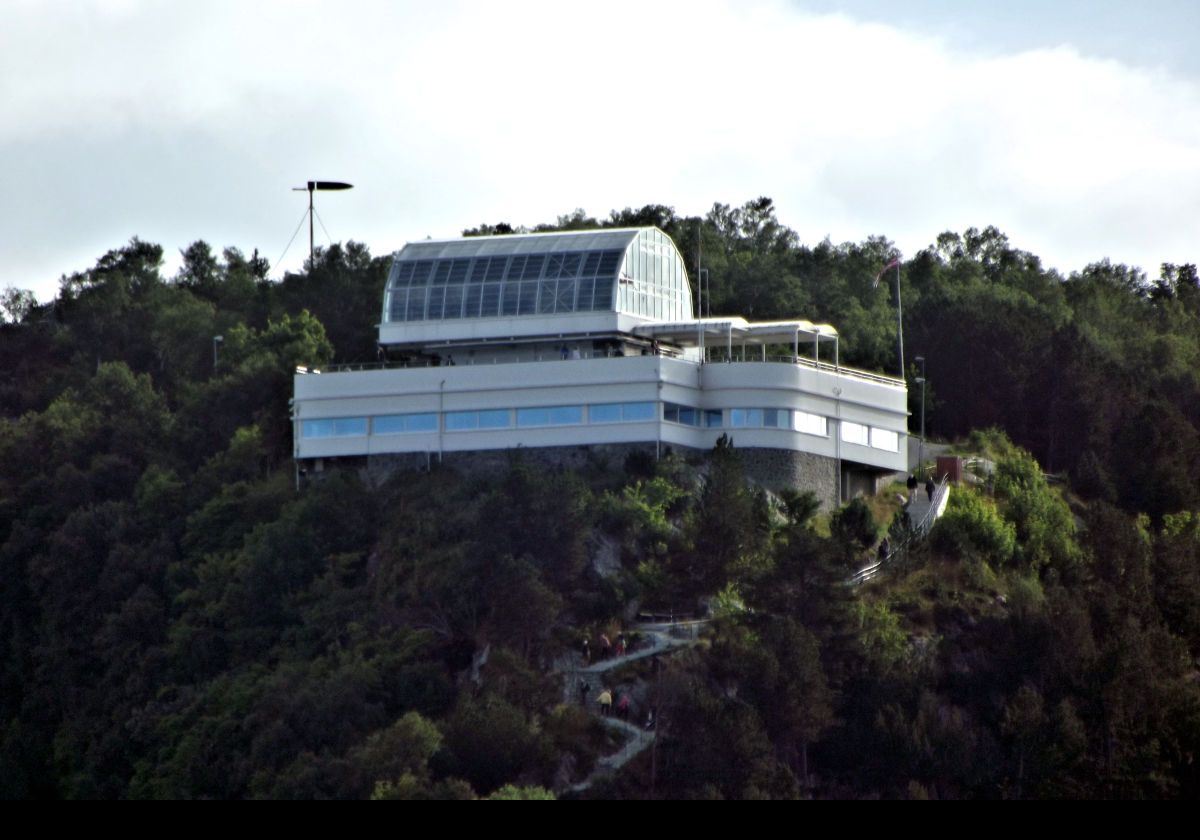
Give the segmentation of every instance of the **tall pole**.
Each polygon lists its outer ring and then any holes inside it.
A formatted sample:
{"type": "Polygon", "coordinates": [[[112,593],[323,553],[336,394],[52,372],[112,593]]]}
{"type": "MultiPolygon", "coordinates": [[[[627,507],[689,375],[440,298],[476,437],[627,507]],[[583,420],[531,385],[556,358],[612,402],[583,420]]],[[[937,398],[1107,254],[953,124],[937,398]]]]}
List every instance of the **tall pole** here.
{"type": "Polygon", "coordinates": [[[345,190],[352,189],[353,185],[345,182],[308,180],[306,187],[293,188],[293,191],[307,191],[309,195],[309,203],[308,214],[310,230],[310,269],[315,261],[314,201],[314,192],[319,190],[326,191],[345,190]]]}
{"type": "Polygon", "coordinates": [[[919,450],[917,468],[919,472],[923,463],[923,446],[925,438],[925,394],[926,384],[925,361],[924,357],[918,356],[913,360],[921,366],[921,374],[915,381],[921,385],[921,403],[919,450]]]}
{"type": "Polygon", "coordinates": [[[698,220],[697,235],[696,291],[697,346],[699,354],[700,364],[703,364],[703,327],[701,321],[703,314],[702,281],[702,221],[698,220]]]}
{"type": "Polygon", "coordinates": [[[896,277],[895,296],[897,312],[897,341],[899,365],[899,378],[903,381],[906,377],[904,361],[903,342],[902,311],[900,284],[900,262],[898,258],[896,261],[896,277]]]}
{"type": "Polygon", "coordinates": [[[836,421],[835,440],[836,462],[836,478],[837,490],[835,502],[835,508],[841,505],[842,499],[842,473],[841,450],[841,430],[840,407],[840,397],[843,390],[839,387],[834,387],[832,391],[835,397],[835,409],[836,421]]]}
{"type": "Polygon", "coordinates": [[[315,188],[315,182],[309,181],[307,186],[310,202],[308,211],[310,226],[310,269],[314,264],[314,256],[315,252],[314,241],[314,203],[313,199],[315,188]]]}

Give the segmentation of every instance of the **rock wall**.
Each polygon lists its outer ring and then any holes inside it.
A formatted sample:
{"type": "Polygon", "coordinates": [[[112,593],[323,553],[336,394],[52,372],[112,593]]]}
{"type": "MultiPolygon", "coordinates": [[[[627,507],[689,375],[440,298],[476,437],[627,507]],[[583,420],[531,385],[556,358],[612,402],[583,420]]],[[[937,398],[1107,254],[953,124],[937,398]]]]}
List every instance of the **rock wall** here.
{"type": "Polygon", "coordinates": [[[787,487],[812,491],[820,501],[822,510],[829,511],[837,506],[836,460],[815,454],[780,449],[746,448],[734,450],[739,454],[744,470],[750,479],[769,489],[776,490],[787,487]]]}
{"type": "MultiPolygon", "coordinates": [[[[655,443],[631,443],[582,446],[527,448],[518,449],[444,453],[440,464],[468,474],[494,474],[504,472],[516,457],[530,464],[552,469],[620,468],[631,454],[638,453],[652,460],[656,454],[655,443]]],[[[812,454],[780,449],[745,448],[736,449],[748,479],[773,491],[789,487],[815,492],[824,510],[830,510],[837,506],[836,462],[832,459],[812,454]]],[[[318,479],[326,470],[342,468],[359,469],[366,480],[378,485],[398,472],[421,471],[437,468],[439,461],[436,453],[400,453],[373,455],[365,458],[325,459],[303,465],[303,478],[318,479]]],[[[677,448],[686,456],[704,456],[700,451],[677,448]]]]}

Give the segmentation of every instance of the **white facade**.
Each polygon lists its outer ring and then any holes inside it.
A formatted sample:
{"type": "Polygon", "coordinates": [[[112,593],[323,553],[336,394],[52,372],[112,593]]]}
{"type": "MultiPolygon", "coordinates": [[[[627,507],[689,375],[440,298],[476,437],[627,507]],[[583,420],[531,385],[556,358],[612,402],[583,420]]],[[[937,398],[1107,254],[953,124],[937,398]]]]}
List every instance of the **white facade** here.
{"type": "MultiPolygon", "coordinates": [[[[679,311],[692,303],[679,252],[659,230],[641,230],[558,234],[419,244],[400,253],[390,278],[380,332],[380,344],[401,357],[369,369],[297,372],[294,391],[295,457],[300,460],[426,452],[432,458],[452,452],[608,444],[648,444],[706,450],[727,433],[736,446],[807,453],[879,473],[907,471],[907,397],[903,381],[838,366],[835,329],[802,321],[754,325],[739,319],[686,320],[679,311]],[[541,260],[537,275],[521,276],[515,270],[533,261],[503,263],[511,279],[513,313],[488,316],[466,310],[468,300],[486,301],[483,277],[504,254],[571,253],[574,246],[583,257],[541,260]],[[625,254],[605,282],[606,311],[578,311],[586,253],[625,254]],[[416,262],[429,279],[420,286],[396,278],[413,275],[416,262]],[[629,254],[643,261],[635,272],[628,267],[629,254]],[[482,278],[478,289],[471,291],[470,277],[482,278]],[[578,275],[563,280],[572,263],[578,275]],[[561,305],[565,312],[539,311],[561,305]]],[[[491,297],[503,309],[509,281],[501,278],[491,297]]],[[[601,299],[599,276],[589,284],[592,304],[601,299]]]]}
{"type": "Polygon", "coordinates": [[[428,453],[611,443],[658,443],[698,449],[710,449],[723,432],[733,437],[736,446],[802,451],[889,471],[906,471],[906,390],[895,381],[808,363],[755,362],[707,363],[651,355],[639,356],[296,374],[295,383],[296,458],[302,459],[412,452],[428,453]],[[491,412],[472,423],[464,412],[491,412]],[[679,408],[695,410],[696,416],[679,415],[679,408]],[[559,409],[546,415],[529,409],[559,409]],[[777,412],[774,418],[759,416],[765,411],[777,412]]]}

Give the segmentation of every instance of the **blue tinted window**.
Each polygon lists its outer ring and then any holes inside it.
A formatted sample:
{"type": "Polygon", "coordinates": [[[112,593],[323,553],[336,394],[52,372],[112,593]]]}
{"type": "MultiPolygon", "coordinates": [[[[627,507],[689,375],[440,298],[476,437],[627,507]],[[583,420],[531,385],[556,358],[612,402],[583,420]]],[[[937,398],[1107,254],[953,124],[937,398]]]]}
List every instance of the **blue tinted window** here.
{"type": "Polygon", "coordinates": [[[416,321],[423,320],[425,316],[425,305],[427,292],[427,288],[410,288],[407,309],[407,321],[416,321]]]}
{"type": "Polygon", "coordinates": [[[588,409],[589,422],[596,423],[651,421],[657,419],[657,404],[652,402],[641,402],[637,403],[620,403],[591,405],[588,409]]]}
{"type": "Polygon", "coordinates": [[[465,290],[464,309],[464,317],[472,318],[480,316],[480,306],[482,290],[483,286],[472,284],[467,286],[465,290]]]}
{"type": "Polygon", "coordinates": [[[367,420],[364,416],[356,418],[342,418],[302,421],[302,438],[343,437],[365,435],[367,431],[367,420]]]}
{"type": "Polygon", "coordinates": [[[640,403],[628,403],[623,405],[623,419],[626,421],[645,421],[657,419],[657,407],[656,403],[650,402],[644,402],[640,403]]]}
{"type": "Polygon", "coordinates": [[[593,310],[593,303],[595,286],[596,282],[594,278],[585,278],[579,280],[578,299],[576,310],[582,312],[593,310]]]}
{"type": "Polygon", "coordinates": [[[550,417],[553,424],[559,425],[578,424],[583,422],[583,410],[582,406],[563,406],[550,409],[550,417]]]}
{"type": "MultiPolygon", "coordinates": [[[[538,313],[551,313],[555,312],[556,295],[556,283],[561,282],[566,283],[571,281],[557,281],[550,279],[543,279],[540,284],[538,303],[538,313]]],[[[565,308],[561,311],[570,311],[565,308]]]]}
{"type": "Polygon", "coordinates": [[[572,312],[575,308],[576,280],[563,278],[558,281],[557,289],[555,294],[556,308],[557,312],[572,312]]]}
{"type": "Polygon", "coordinates": [[[415,262],[412,285],[427,285],[434,265],[433,261],[427,260],[423,260],[415,262]]]}
{"type": "Polygon", "coordinates": [[[519,302],[518,314],[526,315],[535,313],[538,293],[538,281],[528,281],[520,283],[519,302]]]}
{"type": "Polygon", "coordinates": [[[460,286],[447,286],[445,294],[445,304],[443,313],[443,317],[448,319],[462,317],[462,306],[463,302],[464,288],[460,286]]]}
{"type": "Polygon", "coordinates": [[[498,282],[503,278],[507,261],[507,257],[494,257],[490,259],[486,279],[489,282],[498,282]]]}
{"type": "Polygon", "coordinates": [[[595,251],[588,252],[584,263],[583,276],[594,276],[597,272],[601,260],[602,252],[595,251]]]}
{"type": "Polygon", "coordinates": [[[604,310],[612,308],[612,302],[613,282],[609,279],[601,277],[596,279],[595,296],[591,308],[594,310],[604,310]]]}
{"type": "Polygon", "coordinates": [[[482,287],[481,312],[480,310],[481,317],[491,317],[499,314],[501,289],[500,284],[489,283],[482,287]]]}
{"type": "Polygon", "coordinates": [[[478,424],[480,428],[506,428],[511,426],[511,412],[505,408],[500,410],[487,410],[478,412],[479,418],[478,424]]]}
{"type": "Polygon", "coordinates": [[[539,278],[546,259],[544,255],[535,255],[528,257],[521,279],[526,280],[535,280],[539,278]]]}
{"type": "Polygon", "coordinates": [[[516,315],[519,310],[519,306],[520,284],[509,281],[505,283],[502,293],[501,315],[516,315]]]}
{"type": "Polygon", "coordinates": [[[454,284],[461,284],[466,280],[471,261],[464,259],[457,259],[452,263],[448,278],[448,282],[454,284]]]}
{"type": "Polygon", "coordinates": [[[443,307],[446,287],[442,286],[434,286],[429,289],[427,318],[431,320],[440,320],[443,316],[443,307]]]}
{"type": "Polygon", "coordinates": [[[445,428],[449,431],[470,430],[478,427],[478,412],[471,411],[469,412],[447,412],[445,415],[445,428]]]}
{"type": "Polygon", "coordinates": [[[601,423],[618,422],[622,420],[622,408],[621,404],[605,404],[603,405],[591,405],[588,410],[589,418],[589,422],[596,423],[601,423]]]}
{"type": "Polygon", "coordinates": [[[551,407],[522,408],[517,410],[517,425],[522,427],[556,425],[570,425],[583,423],[583,406],[560,406],[551,407]]]}
{"type": "Polygon", "coordinates": [[[379,435],[437,431],[437,415],[432,413],[425,414],[393,415],[375,417],[372,422],[373,433],[379,435]]]}
{"type": "Polygon", "coordinates": [[[394,291],[391,299],[389,319],[392,321],[401,321],[405,320],[408,289],[399,289],[394,291]]]}

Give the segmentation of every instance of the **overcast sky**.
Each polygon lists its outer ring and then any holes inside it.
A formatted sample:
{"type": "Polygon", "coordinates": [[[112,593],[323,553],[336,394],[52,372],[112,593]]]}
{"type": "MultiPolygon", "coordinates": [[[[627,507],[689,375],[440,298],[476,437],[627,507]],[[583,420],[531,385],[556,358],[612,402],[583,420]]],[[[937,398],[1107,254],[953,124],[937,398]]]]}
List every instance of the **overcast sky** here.
{"type": "Polygon", "coordinates": [[[262,253],[278,277],[307,256],[306,229],[277,264],[306,209],[306,195],[290,191],[310,178],[352,181],[354,191],[317,195],[317,212],[333,241],[358,240],[383,255],[416,238],[452,236],[483,221],[535,225],[580,207],[601,218],[614,208],[661,202],[689,215],[767,195],[806,244],[886,235],[909,257],[944,231],[991,224],[1065,274],[1105,257],[1156,272],[1160,262],[1199,262],[1200,169],[1200,2],[888,2],[873,0],[769,2],[477,2],[205,2],[0,0],[0,285],[34,289],[43,300],[55,294],[61,274],[84,269],[134,236],[163,245],[173,275],[180,250],[196,239],[262,253]]]}

